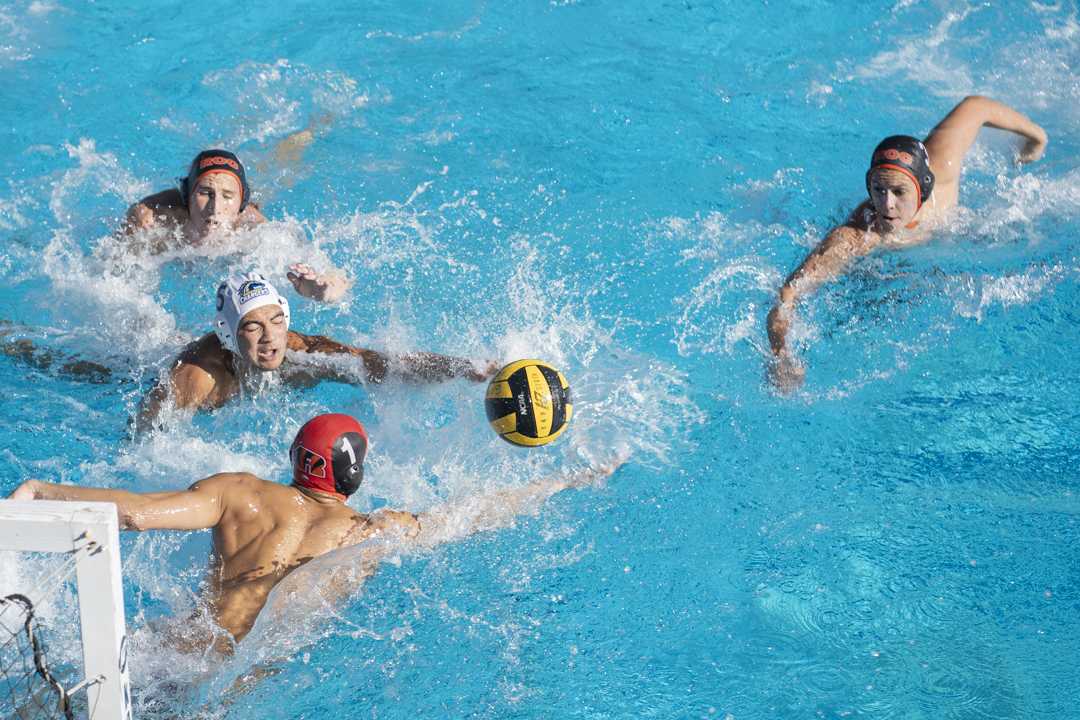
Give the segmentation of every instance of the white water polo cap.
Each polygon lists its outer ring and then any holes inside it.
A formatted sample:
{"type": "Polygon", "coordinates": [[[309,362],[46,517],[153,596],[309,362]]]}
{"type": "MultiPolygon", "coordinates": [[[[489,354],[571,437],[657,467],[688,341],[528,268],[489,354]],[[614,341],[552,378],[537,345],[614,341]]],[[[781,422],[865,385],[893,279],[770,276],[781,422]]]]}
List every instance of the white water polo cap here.
{"type": "Polygon", "coordinates": [[[224,348],[234,353],[238,352],[236,334],[242,319],[249,312],[268,305],[279,305],[283,310],[286,330],[289,324],[290,314],[288,302],[262,274],[252,272],[247,274],[239,274],[229,277],[218,286],[216,297],[217,312],[214,323],[214,331],[224,348]]]}

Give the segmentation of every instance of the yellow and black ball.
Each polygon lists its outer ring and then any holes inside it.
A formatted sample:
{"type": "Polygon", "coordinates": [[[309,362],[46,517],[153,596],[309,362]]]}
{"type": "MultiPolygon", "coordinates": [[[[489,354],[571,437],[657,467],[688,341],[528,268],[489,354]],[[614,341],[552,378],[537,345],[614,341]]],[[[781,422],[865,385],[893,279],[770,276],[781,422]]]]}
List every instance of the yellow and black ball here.
{"type": "Polygon", "coordinates": [[[515,445],[528,446],[544,445],[556,439],[565,429],[572,416],[573,406],[569,384],[561,373],[550,365],[540,360],[528,359],[511,363],[498,372],[488,386],[485,402],[486,413],[491,426],[502,438],[515,445]]]}

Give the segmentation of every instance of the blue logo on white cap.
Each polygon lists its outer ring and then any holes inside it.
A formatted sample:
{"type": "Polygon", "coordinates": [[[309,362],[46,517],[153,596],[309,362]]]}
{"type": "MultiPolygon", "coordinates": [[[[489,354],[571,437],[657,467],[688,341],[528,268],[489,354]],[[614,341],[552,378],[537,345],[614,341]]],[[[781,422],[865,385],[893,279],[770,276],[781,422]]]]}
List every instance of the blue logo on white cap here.
{"type": "Polygon", "coordinates": [[[243,305],[258,297],[265,296],[270,294],[270,290],[264,282],[251,280],[244,282],[237,291],[238,305],[243,305]]]}

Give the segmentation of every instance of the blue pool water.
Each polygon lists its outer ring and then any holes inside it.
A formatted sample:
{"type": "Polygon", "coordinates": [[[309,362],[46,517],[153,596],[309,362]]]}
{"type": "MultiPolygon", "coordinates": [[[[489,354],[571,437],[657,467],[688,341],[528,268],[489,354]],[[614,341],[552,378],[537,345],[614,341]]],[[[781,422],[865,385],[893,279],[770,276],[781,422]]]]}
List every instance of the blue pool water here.
{"type": "MultiPolygon", "coordinates": [[[[138,490],[175,488],[222,469],[285,479],[287,445],[303,420],[326,409],[356,414],[374,438],[367,479],[353,506],[421,509],[632,453],[604,487],[564,493],[510,527],[390,561],[350,600],[332,609],[280,594],[230,662],[174,655],[161,644],[160,622],[192,609],[210,540],[207,533],[126,535],[123,544],[136,717],[609,718],[1074,718],[1080,693],[1080,500],[1077,496],[1080,243],[1080,24],[1076,2],[736,2],[306,3],[295,6],[41,1],[0,3],[0,236],[0,315],[7,338],[32,340],[38,360],[0,356],[0,492],[28,477],[138,490]],[[259,268],[278,281],[293,260],[343,266],[356,283],[346,304],[324,308],[293,296],[293,328],[387,350],[429,349],[482,360],[541,356],[561,367],[575,388],[577,417],[555,446],[526,452],[498,441],[485,424],[479,385],[277,388],[133,444],[126,419],[183,342],[207,331],[214,284],[228,270],[259,268]],[[765,317],[781,279],[862,196],[866,156],[884,134],[925,134],[958,99],[985,93],[1030,114],[1051,136],[1045,159],[1024,169],[1013,164],[1014,139],[985,130],[967,159],[961,209],[934,243],[912,251],[871,257],[805,305],[796,332],[809,372],[803,391],[781,398],[765,383],[765,317]],[[240,235],[233,246],[148,260],[126,255],[109,236],[129,203],[174,181],[198,149],[221,144],[240,152],[270,224],[240,235]],[[104,383],[74,379],[60,367],[72,357],[108,367],[104,383]],[[280,141],[308,127],[313,135],[297,159],[274,152],[280,141]],[[237,679],[267,669],[247,692],[228,692],[237,679]]],[[[29,583],[39,567],[0,559],[5,587],[29,583]]],[[[356,562],[346,551],[306,571],[298,587],[356,562]]],[[[59,626],[71,610],[59,601],[45,615],[59,626]]]]}

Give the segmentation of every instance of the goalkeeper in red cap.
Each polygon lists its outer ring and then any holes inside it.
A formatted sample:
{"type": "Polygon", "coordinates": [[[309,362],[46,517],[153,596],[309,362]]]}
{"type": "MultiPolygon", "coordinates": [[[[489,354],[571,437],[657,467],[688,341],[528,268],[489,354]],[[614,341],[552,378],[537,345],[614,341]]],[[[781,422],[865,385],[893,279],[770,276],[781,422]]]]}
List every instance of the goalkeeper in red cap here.
{"type": "MultiPolygon", "coordinates": [[[[290,449],[293,482],[288,485],[263,480],[249,473],[222,473],[200,480],[184,491],[137,493],[122,490],[79,487],[28,480],[11,494],[13,500],[64,500],[114,502],[122,529],[141,531],[156,529],[187,530],[213,529],[212,569],[203,597],[213,619],[228,635],[186,639],[190,650],[212,644],[226,653],[251,630],[272,589],[298,566],[333,550],[378,539],[365,545],[358,581],[373,572],[381,558],[409,547],[430,546],[477,532],[509,525],[517,514],[537,509],[550,496],[566,488],[583,486],[611,474],[619,462],[573,477],[542,480],[417,514],[384,509],[365,515],[344,504],[362,483],[369,438],[360,422],[345,414],[317,415],[299,430],[290,449]]],[[[333,595],[337,572],[326,584],[333,595]]]]}

